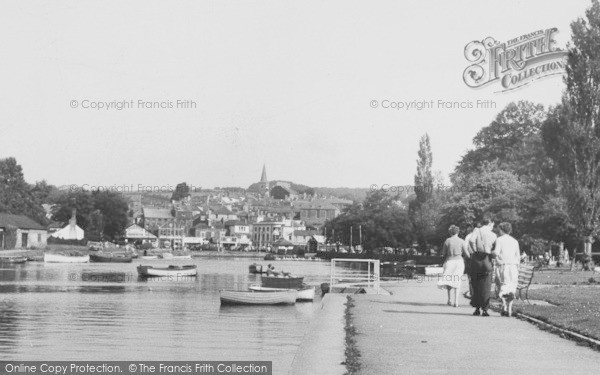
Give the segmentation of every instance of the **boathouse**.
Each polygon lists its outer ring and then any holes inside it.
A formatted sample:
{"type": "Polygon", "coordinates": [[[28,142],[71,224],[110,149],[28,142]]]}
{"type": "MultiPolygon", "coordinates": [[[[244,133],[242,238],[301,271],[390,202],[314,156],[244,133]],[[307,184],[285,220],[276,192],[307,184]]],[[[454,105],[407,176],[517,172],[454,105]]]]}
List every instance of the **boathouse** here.
{"type": "Polygon", "coordinates": [[[27,216],[10,214],[4,213],[0,213],[0,250],[12,249],[43,248],[47,246],[47,229],[27,216]]]}

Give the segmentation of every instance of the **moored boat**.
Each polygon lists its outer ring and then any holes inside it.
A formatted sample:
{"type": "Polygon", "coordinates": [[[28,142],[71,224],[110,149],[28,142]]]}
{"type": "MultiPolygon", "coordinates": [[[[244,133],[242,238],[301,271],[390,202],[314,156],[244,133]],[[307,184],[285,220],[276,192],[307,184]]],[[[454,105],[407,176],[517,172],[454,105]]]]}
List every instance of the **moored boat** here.
{"type": "Polygon", "coordinates": [[[266,276],[262,276],[261,281],[261,286],[266,287],[273,288],[296,289],[300,289],[302,286],[304,277],[288,277],[266,276]]]}
{"type": "Polygon", "coordinates": [[[97,252],[89,255],[90,259],[90,262],[111,263],[128,263],[132,262],[133,257],[130,255],[122,253],[111,253],[97,252]]]}
{"type": "Polygon", "coordinates": [[[197,269],[196,265],[170,265],[167,267],[159,267],[138,265],[137,269],[139,276],[144,277],[153,277],[170,276],[174,277],[195,276],[197,275],[197,269]]]}
{"type": "Polygon", "coordinates": [[[6,257],[0,257],[0,263],[11,263],[15,264],[19,263],[23,263],[27,262],[27,258],[26,257],[18,256],[8,256],[6,257]]]}
{"type": "Polygon", "coordinates": [[[44,253],[44,262],[49,263],[89,263],[90,259],[89,255],[84,255],[80,253],[76,252],[74,253],[44,253]]]}
{"type": "Polygon", "coordinates": [[[297,294],[297,290],[288,290],[268,292],[244,291],[222,290],[220,292],[220,298],[221,304],[250,305],[270,305],[293,304],[296,302],[297,294]]]}
{"type": "Polygon", "coordinates": [[[186,260],[192,259],[192,256],[190,255],[174,255],[170,253],[164,253],[160,256],[164,259],[173,260],[184,259],[188,259],[186,260]]]}
{"type": "Polygon", "coordinates": [[[143,256],[139,257],[140,259],[145,260],[154,260],[159,259],[159,257],[155,255],[151,255],[149,256],[143,256]]]}
{"type": "Polygon", "coordinates": [[[254,263],[249,266],[249,273],[255,274],[259,274],[266,273],[266,267],[263,267],[262,265],[255,263],[254,263]]]}
{"type": "MultiPolygon", "coordinates": [[[[297,294],[296,301],[313,301],[315,297],[315,288],[310,286],[304,286],[300,289],[296,290],[297,294]]],[[[264,287],[257,285],[252,285],[249,289],[253,291],[260,292],[275,292],[289,290],[291,289],[277,288],[272,288],[264,287]]]]}

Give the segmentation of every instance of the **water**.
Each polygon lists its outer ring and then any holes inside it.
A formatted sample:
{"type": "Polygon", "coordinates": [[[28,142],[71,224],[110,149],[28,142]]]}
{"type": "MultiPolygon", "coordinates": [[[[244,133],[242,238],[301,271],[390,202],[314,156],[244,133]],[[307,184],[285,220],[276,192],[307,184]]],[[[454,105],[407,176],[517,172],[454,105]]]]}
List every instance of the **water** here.
{"type": "MultiPolygon", "coordinates": [[[[0,265],[0,358],[7,360],[258,360],[273,361],[274,373],[286,373],[311,319],[319,305],[319,292],[315,301],[288,306],[220,306],[219,289],[247,289],[249,285],[260,282],[260,275],[248,274],[248,266],[255,261],[247,258],[197,258],[192,260],[148,261],[136,260],[132,263],[48,264],[40,262],[31,262],[21,265],[0,265]],[[141,263],[146,265],[193,264],[198,265],[198,277],[184,280],[138,280],[136,266],[141,263]]],[[[328,280],[330,267],[328,262],[280,261],[273,263],[278,270],[290,271],[295,275],[304,275],[306,284],[317,285],[328,280]]]]}

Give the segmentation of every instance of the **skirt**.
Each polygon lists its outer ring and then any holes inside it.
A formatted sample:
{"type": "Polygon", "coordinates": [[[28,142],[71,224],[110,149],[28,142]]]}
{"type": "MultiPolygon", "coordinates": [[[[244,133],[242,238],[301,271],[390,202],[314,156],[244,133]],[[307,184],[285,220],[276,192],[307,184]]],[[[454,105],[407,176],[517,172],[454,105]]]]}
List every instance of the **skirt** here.
{"type": "Polygon", "coordinates": [[[447,260],[444,264],[443,274],[439,277],[438,284],[438,288],[442,289],[451,288],[455,289],[460,288],[461,282],[464,274],[464,270],[465,266],[463,259],[454,259],[450,260],[447,260]]]}
{"type": "Polygon", "coordinates": [[[511,265],[498,265],[496,269],[496,278],[499,283],[499,297],[507,296],[512,293],[513,297],[516,293],[518,282],[518,278],[519,274],[518,269],[518,265],[509,264],[511,265]]]}
{"type": "Polygon", "coordinates": [[[478,308],[488,309],[492,284],[492,273],[493,267],[488,253],[472,253],[471,266],[471,274],[470,274],[472,290],[471,306],[478,308]]]}

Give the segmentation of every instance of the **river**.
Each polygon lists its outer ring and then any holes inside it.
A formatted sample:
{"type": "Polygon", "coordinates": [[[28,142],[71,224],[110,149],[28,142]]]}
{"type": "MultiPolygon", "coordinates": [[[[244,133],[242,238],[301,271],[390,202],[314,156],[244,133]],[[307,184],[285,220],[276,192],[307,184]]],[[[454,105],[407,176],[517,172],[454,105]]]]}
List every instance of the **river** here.
{"type": "Polygon", "coordinates": [[[319,284],[328,280],[330,266],[328,262],[310,261],[282,261],[272,262],[278,269],[305,276],[305,283],[317,286],[317,299],[313,302],[301,303],[291,306],[220,306],[219,289],[247,289],[249,285],[260,282],[260,275],[248,274],[248,266],[257,260],[245,258],[197,258],[187,261],[136,260],[132,263],[51,264],[40,262],[30,262],[20,265],[0,264],[0,358],[7,360],[206,360],[223,361],[228,360],[273,361],[273,374],[287,373],[307,327],[320,303],[319,284]],[[198,277],[187,280],[137,280],[136,265],[141,265],[193,264],[198,266],[198,277]]]}

